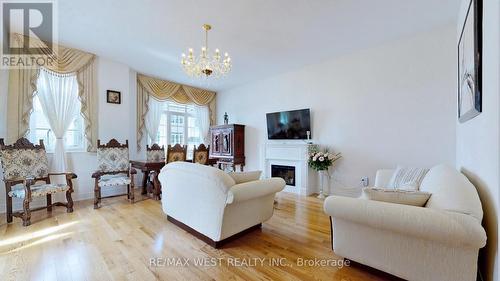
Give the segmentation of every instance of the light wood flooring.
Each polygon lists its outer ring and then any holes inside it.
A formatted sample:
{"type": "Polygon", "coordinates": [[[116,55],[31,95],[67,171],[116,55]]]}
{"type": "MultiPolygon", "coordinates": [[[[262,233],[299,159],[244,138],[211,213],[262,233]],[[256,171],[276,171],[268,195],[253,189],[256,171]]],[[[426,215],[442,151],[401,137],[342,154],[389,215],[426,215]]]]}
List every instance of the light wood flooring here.
{"type": "Polygon", "coordinates": [[[303,197],[284,192],[277,195],[274,217],[263,224],[262,229],[254,231],[218,250],[214,249],[167,221],[162,211],[160,202],[148,199],[130,205],[124,197],[103,199],[102,208],[94,210],[91,200],[75,203],[75,212],[70,214],[65,213],[65,208],[55,208],[51,215],[43,210],[32,214],[32,226],[22,227],[20,219],[14,218],[14,222],[7,225],[3,213],[0,222],[0,280],[211,280],[337,280],[341,281],[390,280],[387,275],[358,266],[343,267],[310,265],[300,265],[300,259],[341,260],[331,251],[329,218],[323,213],[322,201],[313,197],[303,197]],[[204,266],[195,266],[195,262],[206,262],[204,266]]]}

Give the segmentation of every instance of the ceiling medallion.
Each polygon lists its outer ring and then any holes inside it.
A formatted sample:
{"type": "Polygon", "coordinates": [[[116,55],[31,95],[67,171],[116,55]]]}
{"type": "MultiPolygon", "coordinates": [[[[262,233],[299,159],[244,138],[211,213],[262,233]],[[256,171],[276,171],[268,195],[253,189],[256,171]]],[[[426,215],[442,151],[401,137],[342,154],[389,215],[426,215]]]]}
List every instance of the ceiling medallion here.
{"type": "Polygon", "coordinates": [[[208,24],[204,24],[203,28],[205,31],[205,46],[201,47],[201,52],[199,56],[194,55],[192,47],[188,49],[188,55],[182,54],[181,64],[183,69],[186,74],[193,78],[207,78],[212,77],[219,78],[225,75],[231,71],[232,63],[228,53],[224,53],[224,57],[221,56],[219,49],[215,49],[215,52],[211,55],[209,54],[208,41],[208,32],[212,27],[208,24]]]}

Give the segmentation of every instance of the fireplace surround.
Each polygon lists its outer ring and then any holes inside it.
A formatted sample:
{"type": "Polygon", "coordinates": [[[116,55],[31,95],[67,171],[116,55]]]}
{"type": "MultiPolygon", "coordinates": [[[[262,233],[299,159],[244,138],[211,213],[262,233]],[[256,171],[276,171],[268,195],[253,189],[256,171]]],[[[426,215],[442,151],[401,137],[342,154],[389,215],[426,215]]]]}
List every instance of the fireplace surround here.
{"type": "Polygon", "coordinates": [[[284,179],[287,183],[284,191],[305,195],[310,195],[318,192],[317,179],[317,174],[309,168],[307,161],[308,144],[299,141],[295,142],[290,141],[288,142],[270,141],[265,144],[263,157],[264,161],[263,165],[265,173],[265,177],[269,178],[273,177],[272,166],[279,166],[292,167],[294,170],[293,186],[291,180],[284,179]]]}

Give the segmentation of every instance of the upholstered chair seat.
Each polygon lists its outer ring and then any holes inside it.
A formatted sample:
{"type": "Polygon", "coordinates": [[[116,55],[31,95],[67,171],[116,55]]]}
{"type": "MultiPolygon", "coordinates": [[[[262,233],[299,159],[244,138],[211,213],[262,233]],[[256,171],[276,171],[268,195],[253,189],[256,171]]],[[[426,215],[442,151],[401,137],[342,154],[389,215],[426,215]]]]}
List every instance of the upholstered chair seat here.
{"type": "MultiPolygon", "coordinates": [[[[44,183],[39,184],[31,185],[31,197],[42,197],[47,195],[56,193],[61,192],[65,192],[71,188],[66,184],[60,184],[50,183],[48,184],[44,183]]],[[[12,190],[7,194],[11,197],[16,198],[25,198],[25,184],[19,184],[12,187],[12,190]]]]}
{"type": "Polygon", "coordinates": [[[121,173],[122,174],[106,175],[101,176],[97,184],[101,187],[117,186],[124,185],[128,185],[131,183],[131,179],[127,174],[121,173]]]}

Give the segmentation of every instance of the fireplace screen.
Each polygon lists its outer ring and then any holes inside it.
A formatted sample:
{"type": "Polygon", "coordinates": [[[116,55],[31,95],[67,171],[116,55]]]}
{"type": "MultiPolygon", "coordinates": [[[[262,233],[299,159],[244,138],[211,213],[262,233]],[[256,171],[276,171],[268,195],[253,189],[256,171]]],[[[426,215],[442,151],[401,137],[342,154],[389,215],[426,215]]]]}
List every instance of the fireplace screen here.
{"type": "Polygon", "coordinates": [[[291,166],[273,165],[271,165],[271,176],[274,177],[279,177],[284,179],[287,185],[291,186],[295,186],[296,184],[295,179],[295,167],[291,166]]]}

